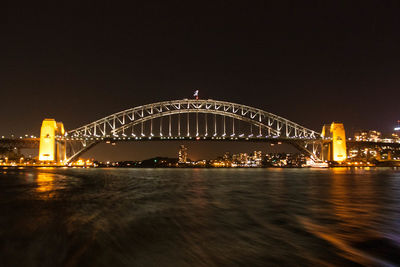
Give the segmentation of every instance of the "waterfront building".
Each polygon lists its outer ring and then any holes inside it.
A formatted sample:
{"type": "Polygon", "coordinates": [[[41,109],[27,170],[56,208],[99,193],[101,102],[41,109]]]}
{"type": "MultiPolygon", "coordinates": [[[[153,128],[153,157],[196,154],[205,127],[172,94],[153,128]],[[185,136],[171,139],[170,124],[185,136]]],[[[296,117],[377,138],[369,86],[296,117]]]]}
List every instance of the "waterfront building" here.
{"type": "Polygon", "coordinates": [[[363,141],[376,142],[380,142],[382,138],[382,136],[381,132],[375,130],[371,130],[367,131],[368,130],[361,130],[363,131],[359,131],[355,132],[354,137],[355,141],[363,141]]]}
{"type": "Polygon", "coordinates": [[[258,167],[262,166],[262,152],[260,151],[254,151],[252,157],[253,164],[258,167]]]}

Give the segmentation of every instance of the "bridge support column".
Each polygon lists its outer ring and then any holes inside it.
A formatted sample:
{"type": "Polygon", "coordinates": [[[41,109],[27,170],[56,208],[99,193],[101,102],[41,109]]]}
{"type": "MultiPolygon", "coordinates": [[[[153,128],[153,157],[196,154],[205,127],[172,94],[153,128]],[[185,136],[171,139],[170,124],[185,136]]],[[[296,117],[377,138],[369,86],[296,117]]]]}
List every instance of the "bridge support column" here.
{"type": "MultiPolygon", "coordinates": [[[[64,140],[57,140],[56,143],[56,162],[59,163],[63,163],[66,159],[66,141],[64,140]]],[[[64,127],[62,122],[57,122],[57,135],[62,136],[66,133],[65,132],[64,127]]]]}
{"type": "Polygon", "coordinates": [[[331,161],[342,162],[347,159],[347,152],[345,132],[344,125],[341,123],[336,123],[334,122],[330,125],[324,125],[322,131],[322,137],[329,139],[323,144],[322,151],[322,159],[324,160],[331,161]]]}
{"type": "Polygon", "coordinates": [[[63,123],[57,122],[53,119],[45,119],[42,123],[40,138],[39,151],[39,161],[45,161],[55,163],[63,163],[66,158],[66,148],[65,141],[60,141],[56,140],[56,136],[60,136],[64,135],[64,130],[63,123]]]}

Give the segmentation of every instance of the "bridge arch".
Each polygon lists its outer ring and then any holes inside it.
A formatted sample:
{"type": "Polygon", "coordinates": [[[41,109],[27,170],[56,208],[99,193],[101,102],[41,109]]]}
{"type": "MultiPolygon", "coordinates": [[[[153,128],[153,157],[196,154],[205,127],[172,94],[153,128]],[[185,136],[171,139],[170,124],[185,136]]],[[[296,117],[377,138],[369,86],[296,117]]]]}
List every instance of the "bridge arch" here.
{"type": "MultiPolygon", "coordinates": [[[[207,118],[203,121],[206,125],[206,131],[202,133],[197,132],[192,136],[206,136],[212,131],[208,131],[208,123],[207,114],[223,117],[225,122],[225,118],[231,118],[234,126],[235,120],[246,122],[253,127],[258,128],[258,135],[250,138],[267,139],[273,139],[277,138],[291,140],[295,139],[308,140],[315,140],[320,139],[321,134],[284,118],[260,109],[240,104],[209,99],[207,100],[185,99],[180,100],[166,101],[149,104],[128,109],[115,113],[103,118],[70,131],[66,132],[64,136],[58,136],[58,140],[63,140],[69,143],[79,141],[81,146],[73,150],[68,159],[69,162],[74,159],[84,152],[105,139],[119,137],[125,137],[129,135],[136,136],[133,132],[134,127],[150,121],[152,124],[154,120],[169,117],[169,136],[171,136],[171,116],[176,116],[187,115],[187,132],[191,134],[189,130],[189,114],[196,114],[196,124],[198,124],[198,114],[202,114],[207,118]],[[127,132],[132,127],[131,133],[127,132]]],[[[181,119],[179,116],[179,136],[181,119]]],[[[224,133],[219,135],[223,137],[226,133],[224,129],[224,133]]],[[[218,134],[215,129],[214,136],[218,134]]]]}
{"type": "Polygon", "coordinates": [[[216,114],[231,117],[240,120],[246,121],[270,130],[272,135],[289,138],[294,137],[302,137],[311,139],[320,137],[320,133],[316,132],[284,118],[257,108],[229,102],[212,100],[185,100],[166,101],[140,106],[122,111],[108,116],[70,131],[66,132],[66,136],[73,137],[108,136],[118,133],[131,126],[141,122],[165,116],[185,113],[201,113],[216,114]]]}

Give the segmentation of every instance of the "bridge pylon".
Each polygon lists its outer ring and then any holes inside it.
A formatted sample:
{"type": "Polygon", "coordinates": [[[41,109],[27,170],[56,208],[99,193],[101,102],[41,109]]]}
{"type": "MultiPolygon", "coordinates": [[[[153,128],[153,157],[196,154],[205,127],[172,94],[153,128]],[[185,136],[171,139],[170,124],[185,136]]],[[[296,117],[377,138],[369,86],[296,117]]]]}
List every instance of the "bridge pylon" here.
{"type": "Polygon", "coordinates": [[[66,156],[66,144],[64,140],[58,140],[56,136],[63,136],[65,132],[64,127],[62,122],[57,122],[53,119],[44,119],[42,123],[41,131],[40,135],[39,154],[39,161],[49,162],[54,163],[64,163],[66,156]]]}
{"type": "Polygon", "coordinates": [[[334,122],[330,125],[323,125],[321,136],[325,139],[323,143],[322,150],[322,160],[330,161],[343,162],[347,157],[347,150],[345,133],[345,129],[343,124],[334,122]]]}

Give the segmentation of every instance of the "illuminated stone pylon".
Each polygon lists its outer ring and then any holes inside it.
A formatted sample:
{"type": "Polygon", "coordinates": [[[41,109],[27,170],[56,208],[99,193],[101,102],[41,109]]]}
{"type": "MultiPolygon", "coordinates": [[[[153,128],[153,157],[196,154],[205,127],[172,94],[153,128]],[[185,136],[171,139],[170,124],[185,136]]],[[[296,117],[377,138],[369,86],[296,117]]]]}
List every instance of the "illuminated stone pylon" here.
{"type": "MultiPolygon", "coordinates": [[[[59,163],[63,163],[66,159],[66,144],[65,140],[63,141],[59,140],[61,141],[56,141],[56,161],[59,163]]],[[[57,135],[62,136],[65,134],[64,126],[62,122],[57,122],[57,135]]]]}
{"type": "Polygon", "coordinates": [[[42,123],[40,138],[39,153],[39,161],[45,161],[61,163],[65,160],[66,156],[66,150],[64,141],[57,141],[55,136],[60,136],[64,135],[64,128],[62,122],[57,122],[53,119],[44,119],[42,123]]]}
{"type": "Polygon", "coordinates": [[[324,125],[322,131],[321,135],[330,141],[325,142],[322,149],[322,156],[323,160],[331,161],[342,162],[347,159],[347,152],[345,132],[344,125],[341,123],[336,123],[334,122],[330,125],[324,125]]]}

